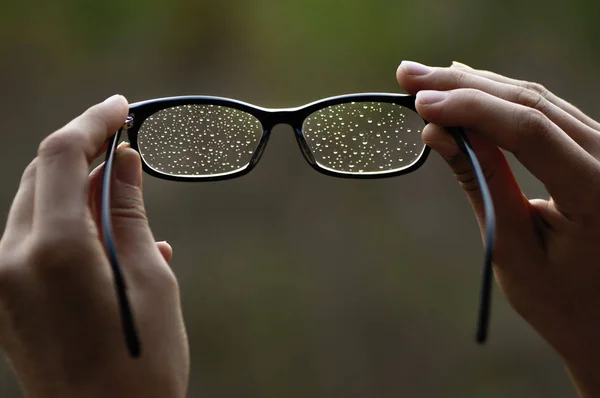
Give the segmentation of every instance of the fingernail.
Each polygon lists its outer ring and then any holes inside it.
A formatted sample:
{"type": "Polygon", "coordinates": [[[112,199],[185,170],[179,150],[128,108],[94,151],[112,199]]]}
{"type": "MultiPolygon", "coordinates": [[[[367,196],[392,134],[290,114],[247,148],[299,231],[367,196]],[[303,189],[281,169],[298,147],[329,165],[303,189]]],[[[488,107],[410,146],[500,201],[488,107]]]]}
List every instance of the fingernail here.
{"type": "Polygon", "coordinates": [[[459,153],[459,149],[456,143],[452,142],[440,141],[432,141],[430,142],[426,142],[426,144],[445,158],[451,158],[455,156],[459,153]]]}
{"type": "Polygon", "coordinates": [[[417,101],[421,104],[428,105],[434,104],[442,101],[447,98],[449,92],[442,91],[428,90],[424,90],[418,92],[416,96],[417,101]]]}
{"type": "Polygon", "coordinates": [[[116,95],[113,95],[109,97],[102,102],[106,103],[111,102],[116,99],[120,97],[122,95],[118,94],[114,94],[116,95]]]}
{"type": "Polygon", "coordinates": [[[472,69],[471,67],[463,63],[457,61],[453,61],[452,64],[452,66],[460,68],[472,69]]]}
{"type": "Polygon", "coordinates": [[[140,162],[136,151],[124,149],[118,151],[116,155],[117,157],[115,161],[115,172],[117,179],[126,184],[137,186],[139,186],[141,181],[141,175],[140,162]]]}
{"type": "Polygon", "coordinates": [[[429,74],[427,73],[433,72],[431,68],[425,65],[416,62],[410,61],[401,61],[401,67],[406,74],[419,76],[429,74]]]}

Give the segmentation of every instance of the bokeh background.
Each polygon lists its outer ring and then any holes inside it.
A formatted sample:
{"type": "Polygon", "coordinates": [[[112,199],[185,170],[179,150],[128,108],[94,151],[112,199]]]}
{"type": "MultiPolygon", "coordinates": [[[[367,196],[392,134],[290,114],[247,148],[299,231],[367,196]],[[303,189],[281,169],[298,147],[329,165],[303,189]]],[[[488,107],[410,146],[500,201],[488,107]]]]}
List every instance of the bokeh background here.
{"type": "MultiPolygon", "coordinates": [[[[288,126],[276,127],[262,160],[249,176],[225,182],[189,184],[145,178],[145,198],[156,238],[169,240],[176,252],[172,264],[180,280],[192,355],[190,397],[520,397],[575,397],[558,358],[495,291],[491,339],[487,347],[476,346],[473,339],[483,249],[476,223],[463,194],[443,162],[435,153],[419,171],[403,177],[373,181],[334,179],[315,172],[305,163],[288,126]]],[[[543,84],[598,119],[597,94],[600,90],[600,34],[596,19],[600,6],[596,0],[556,1],[474,0],[254,0],[222,1],[92,0],[2,1],[0,15],[0,207],[6,216],[22,170],[34,155],[39,141],[89,106],[114,93],[124,94],[131,101],[182,94],[207,94],[231,97],[265,106],[282,107],[299,105],[325,96],[364,91],[401,91],[395,81],[395,69],[401,60],[410,59],[433,65],[448,65],[454,60],[543,84]]],[[[0,397],[7,398],[22,396],[5,360],[0,366],[0,397]]],[[[522,187],[530,197],[546,197],[545,189],[520,167],[515,165],[522,187]]]]}

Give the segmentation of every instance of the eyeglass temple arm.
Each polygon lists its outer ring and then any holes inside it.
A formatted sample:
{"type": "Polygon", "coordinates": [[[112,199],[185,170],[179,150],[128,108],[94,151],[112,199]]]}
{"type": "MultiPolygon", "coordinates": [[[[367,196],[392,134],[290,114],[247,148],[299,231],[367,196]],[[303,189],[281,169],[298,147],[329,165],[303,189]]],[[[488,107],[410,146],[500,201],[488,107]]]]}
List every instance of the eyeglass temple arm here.
{"type": "MultiPolygon", "coordinates": [[[[110,206],[112,167],[114,163],[116,149],[121,133],[120,129],[111,139],[107,150],[103,181],[102,210],[102,224],[106,248],[114,278],[123,331],[128,350],[131,356],[135,358],[139,357],[141,353],[141,345],[128,298],[126,292],[126,285],[116,253],[116,249],[113,237],[110,206]]],[[[483,343],[487,340],[491,307],[491,295],[493,274],[492,261],[495,227],[495,217],[492,199],[482,169],[467,137],[462,128],[449,128],[459,147],[467,156],[471,163],[480,187],[484,209],[486,225],[485,238],[486,244],[478,316],[476,339],[477,343],[483,343]]]]}
{"type": "Polygon", "coordinates": [[[117,296],[121,319],[122,329],[129,354],[133,358],[138,358],[141,354],[141,345],[135,323],[129,300],[127,296],[127,287],[123,276],[122,269],[118,261],[111,220],[111,181],[112,169],[121,132],[121,128],[109,141],[106,157],[103,179],[102,210],[102,225],[105,245],[114,278],[115,288],[117,296]]]}
{"type": "Polygon", "coordinates": [[[493,268],[492,263],[495,235],[495,216],[493,203],[486,180],[479,162],[466,134],[462,128],[457,127],[447,129],[450,131],[462,152],[469,158],[479,186],[483,202],[485,218],[485,250],[484,261],[480,292],[480,299],[477,324],[476,341],[481,344],[487,340],[491,310],[491,299],[493,275],[493,268]]]}

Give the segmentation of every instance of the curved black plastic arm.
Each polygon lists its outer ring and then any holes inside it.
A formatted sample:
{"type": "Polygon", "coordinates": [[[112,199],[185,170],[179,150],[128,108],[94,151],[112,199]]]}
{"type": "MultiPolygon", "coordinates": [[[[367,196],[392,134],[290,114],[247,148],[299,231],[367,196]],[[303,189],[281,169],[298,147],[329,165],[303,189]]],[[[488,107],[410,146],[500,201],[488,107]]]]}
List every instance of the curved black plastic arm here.
{"type": "Polygon", "coordinates": [[[111,178],[117,145],[122,131],[120,129],[109,141],[106,157],[103,179],[102,204],[101,216],[104,239],[107,255],[109,259],[113,275],[120,313],[122,326],[125,340],[129,353],[132,358],[138,358],[141,354],[141,346],[129,300],[127,296],[127,289],[120,264],[118,260],[112,231],[110,198],[111,200],[111,178]]]}
{"type": "Polygon", "coordinates": [[[479,186],[482,198],[484,208],[486,228],[485,231],[485,252],[480,294],[480,298],[476,336],[476,341],[481,344],[486,341],[488,333],[491,310],[491,300],[493,273],[492,261],[495,237],[495,216],[493,202],[483,172],[466,134],[462,128],[448,128],[462,152],[469,158],[479,186]]]}

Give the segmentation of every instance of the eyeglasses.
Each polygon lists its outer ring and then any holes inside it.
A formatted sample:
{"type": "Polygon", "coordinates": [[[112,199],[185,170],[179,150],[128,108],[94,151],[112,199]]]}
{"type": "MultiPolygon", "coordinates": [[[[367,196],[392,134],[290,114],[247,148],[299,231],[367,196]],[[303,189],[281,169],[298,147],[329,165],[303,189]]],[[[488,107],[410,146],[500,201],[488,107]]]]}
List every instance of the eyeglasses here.
{"type": "MultiPolygon", "coordinates": [[[[127,131],[130,146],[140,154],[144,171],[158,178],[180,181],[212,181],[239,177],[251,171],[259,160],[267,144],[272,128],[279,123],[291,125],[300,149],[308,163],[317,171],[331,176],[350,178],[377,178],[397,176],[417,170],[425,161],[431,149],[421,141],[421,132],[426,123],[416,111],[414,95],[373,93],[344,95],[320,100],[297,108],[269,109],[226,98],[203,96],[191,96],[157,99],[131,104],[129,114],[123,126],[111,139],[107,153],[103,180],[102,217],[105,244],[114,277],[124,335],[130,355],[135,358],[141,355],[141,346],[115,247],[110,214],[110,183],[116,148],[122,131],[127,131]]],[[[479,185],[484,205],[486,222],[485,251],[477,324],[476,341],[482,343],[486,341],[490,314],[492,279],[492,258],[495,229],[495,218],[492,200],[480,165],[465,133],[461,128],[449,128],[462,152],[469,158],[479,185]]]]}

